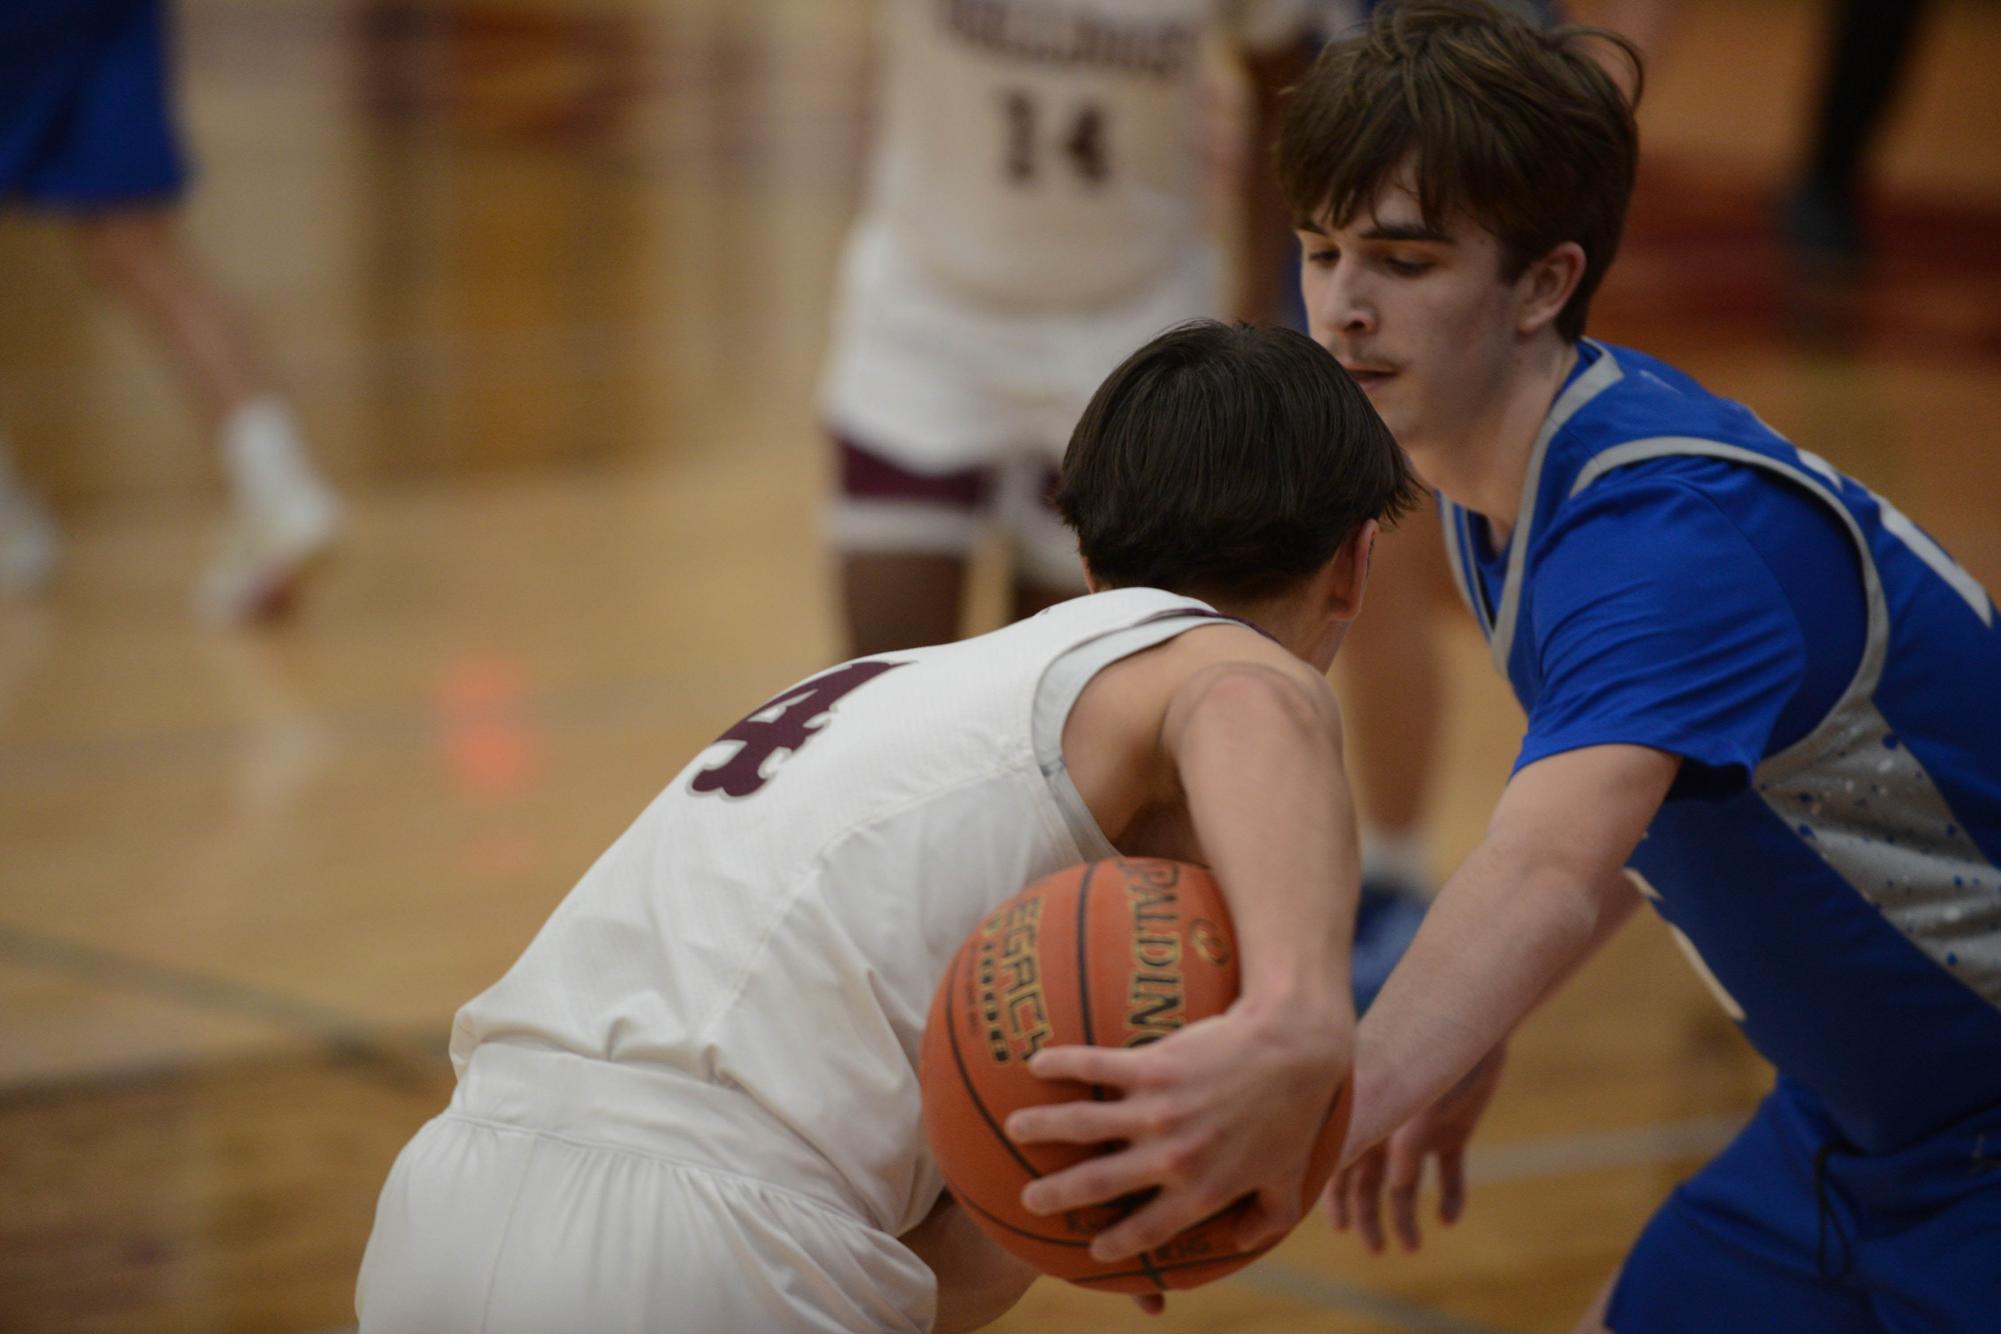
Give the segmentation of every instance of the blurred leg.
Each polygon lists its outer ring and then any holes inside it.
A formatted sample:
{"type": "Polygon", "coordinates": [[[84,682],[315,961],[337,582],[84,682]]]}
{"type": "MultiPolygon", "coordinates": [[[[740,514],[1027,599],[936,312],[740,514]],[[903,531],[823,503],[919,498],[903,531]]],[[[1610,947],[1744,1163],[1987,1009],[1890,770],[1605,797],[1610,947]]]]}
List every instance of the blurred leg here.
{"type": "Polygon", "coordinates": [[[1859,258],[1866,247],[1855,211],[1862,162],[1899,84],[1923,8],[1922,0],[1840,0],[1803,180],[1787,204],[1785,223],[1788,241],[1801,252],[1841,259],[1859,258]]]}
{"type": "Polygon", "coordinates": [[[848,657],[863,657],[957,639],[969,562],[958,556],[882,552],[850,551],[842,556],[842,587],[849,640],[848,657]]]}
{"type": "Polygon", "coordinates": [[[1013,542],[1015,571],[1010,612],[1016,621],[1085,592],[1075,536],[1062,520],[1053,502],[1060,479],[1058,468],[1033,458],[1015,463],[1009,470],[1001,503],[1002,520],[1013,542]]]}
{"type": "Polygon", "coordinates": [[[1422,821],[1437,749],[1443,692],[1436,619],[1441,592],[1449,583],[1434,511],[1427,507],[1378,540],[1363,610],[1340,650],[1344,726],[1357,783],[1363,840],[1362,882],[1352,963],[1357,1012],[1366,1009],[1416,934],[1433,889],[1422,821]]]}
{"type": "Polygon", "coordinates": [[[231,521],[196,593],[197,611],[218,622],[270,619],[290,611],[302,578],[332,545],[341,522],[339,503],[312,463],[290,408],[275,392],[249,329],[180,243],[171,207],[152,205],[84,213],[74,224],[85,261],[92,276],[150,330],[182,375],[215,436],[233,499],[231,521]]]}
{"type": "Polygon", "coordinates": [[[951,641],[959,636],[970,557],[992,489],[991,473],[982,467],[931,474],[909,466],[880,446],[837,437],[832,438],[837,454],[836,492],[829,513],[832,540],[840,555],[843,610],[848,656],[859,657],[951,641]]]}
{"type": "Polygon", "coordinates": [[[1427,506],[1378,539],[1363,612],[1351,629],[1339,655],[1344,721],[1354,767],[1362,776],[1358,797],[1364,828],[1391,840],[1418,838],[1438,742],[1443,690],[1436,622],[1437,604],[1449,583],[1435,512],[1427,506]]]}
{"type": "Polygon", "coordinates": [[[0,438],[0,597],[25,597],[41,591],[52,577],[59,557],[55,525],[38,498],[24,487],[14,473],[12,458],[4,438],[0,438]]]}
{"type": "Polygon", "coordinates": [[[230,412],[273,389],[247,326],[219,290],[201,273],[179,238],[172,207],[160,205],[81,215],[74,227],[88,270],[100,284],[135,315],[156,338],[187,383],[209,427],[220,427],[230,412]]]}

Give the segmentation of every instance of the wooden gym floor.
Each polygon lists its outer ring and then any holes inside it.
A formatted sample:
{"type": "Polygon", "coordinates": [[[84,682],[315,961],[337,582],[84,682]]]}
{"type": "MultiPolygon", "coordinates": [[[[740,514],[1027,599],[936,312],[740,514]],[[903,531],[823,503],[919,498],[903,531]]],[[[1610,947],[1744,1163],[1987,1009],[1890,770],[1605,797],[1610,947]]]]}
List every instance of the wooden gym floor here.
{"type": "MultiPolygon", "coordinates": [[[[812,536],[823,465],[810,397],[837,241],[855,194],[866,104],[867,7],[810,0],[462,0],[190,0],[182,6],[188,125],[204,166],[188,221],[212,268],[250,307],[315,439],[355,504],[350,540],[295,624],[266,636],[201,631],[184,608],[220,504],[211,458],[172,382],[133,329],[86,288],[54,223],[13,214],[0,221],[0,421],[65,525],[68,563],[51,597],[0,614],[0,1330],[304,1331],[351,1325],[353,1277],[380,1181],[400,1144],[448,1095],[443,1039],[453,1009],[499,973],[581,871],[692,752],[753,699],[836,654],[827,565],[812,536]]],[[[1855,289],[1795,285],[1767,224],[1808,103],[1822,5],[1714,0],[1690,4],[1645,110],[1648,161],[1626,251],[1601,301],[1596,333],[1663,353],[1898,500],[1992,588],[2001,587],[2001,110],[1989,71],[2001,56],[2001,11],[1974,2],[1941,5],[1879,159],[1876,268],[1855,289]]],[[[1372,1258],[1312,1220],[1272,1259],[1145,1322],[1125,1302],[1039,1284],[1006,1330],[1560,1330],[1590,1298],[1654,1205],[1752,1106],[1768,1079],[1652,920],[1640,922],[1526,1030],[1477,1148],[1468,1217],[1416,1257],[1372,1258]]],[[[1434,819],[1442,867],[1475,839],[1520,727],[1469,626],[1454,620],[1448,747],[1434,819]]]]}

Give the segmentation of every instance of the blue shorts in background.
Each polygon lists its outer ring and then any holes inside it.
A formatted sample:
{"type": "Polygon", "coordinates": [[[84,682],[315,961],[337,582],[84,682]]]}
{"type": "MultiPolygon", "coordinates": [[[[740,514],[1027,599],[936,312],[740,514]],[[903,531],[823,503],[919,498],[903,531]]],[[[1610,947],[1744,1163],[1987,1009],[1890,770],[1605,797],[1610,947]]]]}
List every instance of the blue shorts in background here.
{"type": "Polygon", "coordinates": [[[169,199],[182,190],[187,172],[172,118],[165,0],[0,0],[0,201],[85,210],[169,199]]]}

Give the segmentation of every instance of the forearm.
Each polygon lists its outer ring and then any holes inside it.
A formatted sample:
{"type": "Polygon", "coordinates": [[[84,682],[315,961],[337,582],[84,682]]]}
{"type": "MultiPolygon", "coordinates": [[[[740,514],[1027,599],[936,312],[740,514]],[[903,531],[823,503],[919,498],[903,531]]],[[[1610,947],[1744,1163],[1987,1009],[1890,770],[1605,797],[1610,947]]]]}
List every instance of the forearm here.
{"type": "Polygon", "coordinates": [[[1564,987],[1582,966],[1592,957],[1629,921],[1640,902],[1640,894],[1622,869],[1601,882],[1599,897],[1601,908],[1591,936],[1584,948],[1553,976],[1531,1006],[1531,1011],[1539,1008],[1564,987]]]}
{"type": "Polygon", "coordinates": [[[1385,1136],[1457,1082],[1604,940],[1631,911],[1636,894],[1622,868],[1671,788],[1681,760],[1671,753],[1622,743],[1564,751],[1527,764],[1511,779],[1498,804],[1486,838],[1447,883],[1357,1035],[1356,1112],[1348,1152],[1351,1157],[1385,1136]]]}
{"type": "Polygon", "coordinates": [[[1228,898],[1241,961],[1244,1001],[1253,1008],[1303,1006],[1344,1027],[1349,1023],[1349,962],[1359,865],[1353,808],[1341,764],[1338,714],[1287,682],[1253,675],[1220,679],[1210,687],[1179,733],[1176,755],[1197,837],[1228,898]]]}
{"type": "Polygon", "coordinates": [[[1476,850],[1440,893],[1410,949],[1357,1031],[1356,1106],[1346,1158],[1370,1147],[1449,1090],[1502,1041],[1517,1023],[1570,975],[1629,913],[1632,894],[1602,877],[1596,882],[1561,871],[1537,868],[1507,846],[1490,841],[1476,850]]]}

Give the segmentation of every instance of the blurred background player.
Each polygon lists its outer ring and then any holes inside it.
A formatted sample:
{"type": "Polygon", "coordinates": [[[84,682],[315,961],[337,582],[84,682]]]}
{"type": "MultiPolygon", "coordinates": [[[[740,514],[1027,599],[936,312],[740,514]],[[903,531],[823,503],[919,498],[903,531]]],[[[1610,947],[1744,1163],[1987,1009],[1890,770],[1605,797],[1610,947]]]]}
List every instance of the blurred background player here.
{"type": "MultiPolygon", "coordinates": [[[[1080,592],[1072,539],[1046,503],[1062,441],[1096,384],[1134,345],[1181,317],[1222,314],[1232,303],[1233,274],[1222,234],[1234,230],[1244,244],[1234,305],[1249,318],[1269,318],[1297,274],[1281,271],[1290,220],[1278,199],[1267,153],[1277,96],[1304,67],[1313,37],[1334,19],[1328,0],[882,0],[876,137],[866,195],[844,257],[822,403],[838,459],[832,522],[851,654],[865,655],[951,639],[960,633],[971,556],[987,520],[1004,532],[1011,557],[1010,615],[1021,616],[1080,592]],[[1218,110],[1216,47],[1244,57],[1247,115],[1218,110]],[[1219,175],[1242,218],[1220,229],[1213,205],[1219,175]]],[[[1424,904],[1399,890],[1424,876],[1377,876],[1360,905],[1355,975],[1358,1003],[1366,1004],[1416,929],[1424,904]]],[[[1416,703],[1396,705],[1390,727],[1415,727],[1416,703]]],[[[1391,803],[1403,775],[1385,765],[1391,803]]]]}
{"type": "Polygon", "coordinates": [[[1836,21],[1830,34],[1810,144],[1804,159],[1801,177],[1788,199],[1781,219],[1785,238],[1798,260],[1849,267],[1866,255],[1866,240],[1858,214],[1858,189],[1868,151],[1897,92],[1925,9],[1924,0],[1838,0],[1836,21]]]}
{"type": "MultiPolygon", "coordinates": [[[[869,182],[843,261],[821,407],[839,459],[831,517],[850,651],[859,656],[957,637],[971,554],[988,518],[1008,536],[1014,616],[1080,592],[1072,539],[1045,503],[1064,439],[1095,386],[1134,346],[1179,319],[1227,313],[1232,278],[1213,215],[1216,44],[1247,56],[1252,94],[1250,140],[1260,147],[1241,194],[1250,244],[1276,247],[1286,224],[1262,151],[1274,96],[1304,65],[1321,0],[882,0],[879,19],[879,100],[869,182]]],[[[1268,293],[1278,262],[1261,250],[1242,269],[1268,293]]],[[[1270,297],[1246,293],[1239,305],[1262,313],[1270,297]]]]}
{"type": "MultiPolygon", "coordinates": [[[[218,621],[253,620],[285,611],[303,571],[332,544],[340,524],[340,504],[309,458],[292,410],[276,389],[246,325],[197,267],[178,236],[175,214],[187,174],[173,121],[167,8],[163,0],[17,0],[0,9],[0,203],[58,211],[69,221],[88,271],[162,345],[214,435],[230,495],[231,515],[194,596],[197,613],[218,621]]],[[[0,594],[31,594],[47,584],[58,561],[57,531],[46,510],[18,478],[4,438],[0,438],[0,594]]]]}

